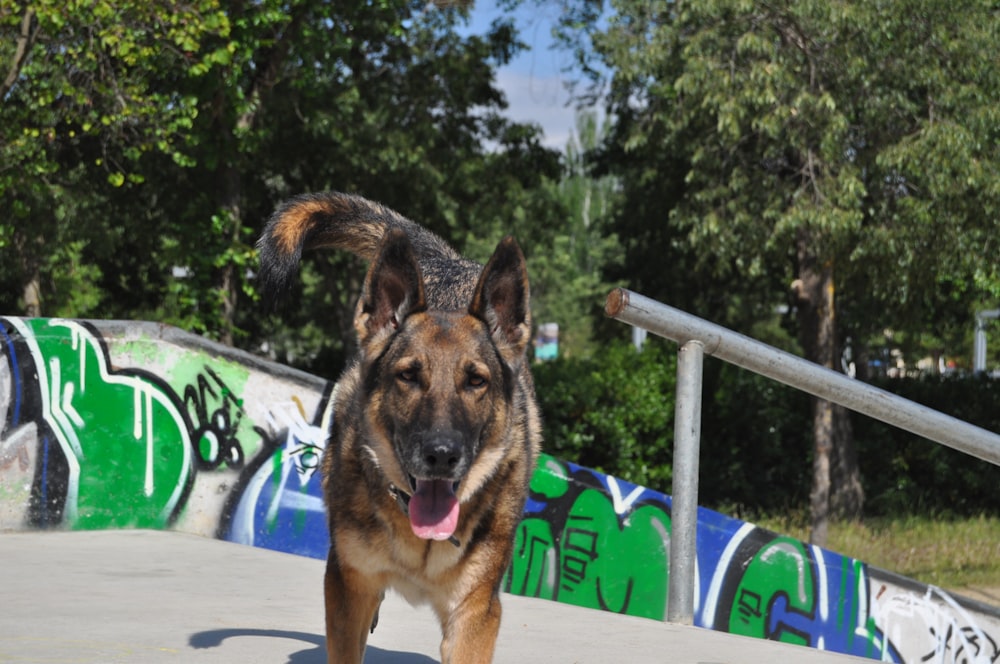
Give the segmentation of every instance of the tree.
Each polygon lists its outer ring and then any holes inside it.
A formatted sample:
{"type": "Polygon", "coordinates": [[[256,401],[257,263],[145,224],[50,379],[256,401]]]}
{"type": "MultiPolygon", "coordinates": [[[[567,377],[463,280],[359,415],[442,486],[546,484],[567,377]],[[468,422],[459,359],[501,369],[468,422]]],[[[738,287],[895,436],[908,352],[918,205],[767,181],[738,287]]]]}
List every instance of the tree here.
{"type": "Polygon", "coordinates": [[[576,120],[576,129],[566,145],[561,179],[549,183],[553,197],[561,203],[565,211],[552,242],[552,251],[535,254],[529,262],[536,323],[557,322],[560,326],[560,355],[586,355],[596,350],[594,321],[603,316],[603,301],[612,286],[605,276],[606,267],[620,260],[620,247],[616,235],[607,228],[617,191],[614,177],[592,173],[587,156],[598,149],[608,125],[599,127],[597,113],[592,110],[578,112],[576,120]]]}
{"type": "Polygon", "coordinates": [[[63,3],[47,1],[24,3],[0,0],[0,206],[9,213],[0,224],[0,249],[14,260],[4,261],[5,281],[18,284],[17,292],[26,315],[58,314],[73,311],[94,315],[100,295],[90,285],[99,278],[99,269],[84,258],[84,252],[103,243],[102,253],[113,252],[114,231],[109,221],[93,213],[104,192],[142,181],[134,167],[142,154],[155,151],[176,159],[181,135],[189,128],[196,111],[191,99],[158,87],[156,81],[162,71],[187,73],[218,56],[201,48],[206,37],[225,34],[229,26],[213,0],[197,0],[183,4],[132,0],[63,3]]]}
{"type": "Polygon", "coordinates": [[[540,146],[537,129],[508,122],[501,115],[505,102],[494,81],[495,69],[521,47],[509,22],[498,21],[484,34],[461,34],[468,7],[464,3],[276,1],[206,0],[184,3],[111,0],[72,4],[45,2],[22,4],[0,0],[0,80],[6,81],[0,112],[0,204],[13,214],[0,222],[0,300],[3,310],[53,315],[155,319],[254,349],[266,338],[277,357],[308,364],[334,358],[352,336],[350,317],[357,288],[350,275],[363,275],[363,266],[346,256],[310,257],[304,268],[301,302],[280,317],[262,318],[253,285],[254,239],[280,200],[307,191],[337,189],[362,193],[397,208],[462,246],[485,234],[516,231],[528,249],[547,242],[554,203],[539,183],[559,175],[559,154],[540,146]],[[41,292],[46,306],[23,309],[24,294],[41,292]]]}
{"type": "MultiPolygon", "coordinates": [[[[527,251],[545,242],[551,205],[540,192],[542,178],[558,176],[558,154],[541,146],[537,129],[511,123],[499,115],[506,102],[494,85],[494,69],[521,47],[509,22],[496,22],[485,35],[462,36],[456,28],[466,18],[460,7],[435,8],[423,3],[397,1],[381,5],[314,2],[315,10],[330,13],[324,20],[309,19],[258,121],[257,146],[245,172],[246,215],[262,224],[279,200],[301,192],[334,189],[363,193],[428,226],[461,249],[493,248],[502,234],[515,233],[527,251]]],[[[303,268],[301,301],[282,317],[303,325],[282,325],[280,334],[270,336],[280,358],[309,345],[311,358],[299,353],[296,363],[314,367],[336,362],[353,336],[352,319],[355,299],[364,268],[357,259],[337,253],[310,256],[303,268]]],[[[253,326],[253,313],[243,320],[253,326]]]]}
{"type": "MultiPolygon", "coordinates": [[[[778,2],[755,3],[721,0],[703,3],[620,3],[607,21],[595,21],[594,3],[580,2],[566,25],[583,25],[592,48],[582,50],[593,71],[610,68],[609,114],[617,119],[610,167],[621,171],[625,187],[652,190],[658,205],[639,219],[627,219],[651,237],[696,253],[681,259],[697,273],[731,285],[731,297],[760,301],[743,284],[766,285],[771,307],[787,297],[771,281],[779,274],[790,287],[799,341],[807,358],[828,367],[838,367],[841,349],[836,305],[860,315],[849,324],[866,332],[890,322],[916,321],[955,295],[939,296],[943,282],[962,290],[967,302],[997,296],[998,263],[981,257],[998,235],[1000,149],[998,145],[1000,77],[985,54],[996,50],[1000,37],[995,6],[985,1],[910,0],[887,11],[877,3],[778,2]]],[[[859,515],[862,498],[844,413],[819,399],[814,404],[813,540],[822,543],[831,504],[847,516],[859,515]]],[[[674,301],[676,292],[699,282],[672,270],[672,290],[652,276],[652,295],[674,301]]]]}

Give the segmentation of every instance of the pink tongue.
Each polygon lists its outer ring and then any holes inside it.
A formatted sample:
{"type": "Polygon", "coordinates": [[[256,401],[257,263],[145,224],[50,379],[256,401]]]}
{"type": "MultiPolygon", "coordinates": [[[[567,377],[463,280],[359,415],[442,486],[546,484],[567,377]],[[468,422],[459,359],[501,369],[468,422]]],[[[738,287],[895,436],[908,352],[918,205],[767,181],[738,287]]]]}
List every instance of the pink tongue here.
{"type": "Polygon", "coordinates": [[[444,480],[418,480],[416,482],[416,490],[409,502],[409,515],[413,533],[422,539],[447,540],[452,536],[457,526],[459,511],[459,504],[452,487],[452,482],[444,480]]]}

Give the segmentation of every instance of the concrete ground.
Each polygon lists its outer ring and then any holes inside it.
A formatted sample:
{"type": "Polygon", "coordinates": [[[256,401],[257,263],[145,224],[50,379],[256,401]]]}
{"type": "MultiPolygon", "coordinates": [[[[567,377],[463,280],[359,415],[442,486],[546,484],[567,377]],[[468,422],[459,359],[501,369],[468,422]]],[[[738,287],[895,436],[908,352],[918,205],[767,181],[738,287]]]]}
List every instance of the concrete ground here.
{"type": "MultiPolygon", "coordinates": [[[[182,534],[152,531],[0,533],[0,662],[148,663],[227,662],[285,664],[322,664],[325,660],[321,582],[324,564],[320,561],[182,534]]],[[[870,661],[810,649],[568,606],[553,602],[504,595],[504,618],[495,659],[496,664],[644,662],[669,662],[673,664],[759,664],[781,662],[828,664],[870,661]]],[[[438,661],[439,628],[429,608],[412,608],[399,598],[390,594],[382,608],[379,626],[371,637],[366,664],[428,664],[438,661]]]]}

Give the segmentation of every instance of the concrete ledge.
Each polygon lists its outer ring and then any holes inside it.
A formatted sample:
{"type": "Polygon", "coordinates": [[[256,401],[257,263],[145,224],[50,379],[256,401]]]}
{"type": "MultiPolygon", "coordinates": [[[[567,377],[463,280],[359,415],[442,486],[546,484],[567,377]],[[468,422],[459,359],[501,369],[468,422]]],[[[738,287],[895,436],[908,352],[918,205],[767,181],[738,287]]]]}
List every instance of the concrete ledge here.
{"type": "MultiPolygon", "coordinates": [[[[251,662],[318,664],[325,662],[321,584],[324,562],[180,533],[139,530],[135,531],[29,532],[0,534],[0,661],[144,662],[251,662]]],[[[541,600],[504,595],[504,617],[496,663],[571,662],[671,662],[675,664],[750,664],[794,661],[805,664],[833,664],[867,660],[697,628],[666,624],[541,600]]],[[[413,608],[392,594],[383,605],[379,626],[371,638],[367,664],[426,664],[438,661],[439,628],[429,608],[413,608]]]]}

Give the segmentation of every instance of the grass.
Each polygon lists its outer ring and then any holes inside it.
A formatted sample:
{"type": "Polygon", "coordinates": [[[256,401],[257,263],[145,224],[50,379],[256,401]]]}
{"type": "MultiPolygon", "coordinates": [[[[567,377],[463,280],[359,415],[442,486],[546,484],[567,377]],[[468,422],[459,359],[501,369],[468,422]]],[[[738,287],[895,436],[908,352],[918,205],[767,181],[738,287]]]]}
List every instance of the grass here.
{"type": "MultiPolygon", "coordinates": [[[[980,516],[963,519],[937,519],[929,517],[870,519],[863,522],[830,523],[826,549],[852,557],[869,564],[930,584],[950,590],[974,587],[1000,589],[1000,516],[980,516]]],[[[806,519],[801,516],[758,518],[757,524],[773,531],[808,541],[809,531],[806,519]]]]}

